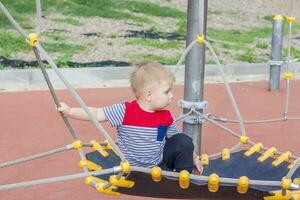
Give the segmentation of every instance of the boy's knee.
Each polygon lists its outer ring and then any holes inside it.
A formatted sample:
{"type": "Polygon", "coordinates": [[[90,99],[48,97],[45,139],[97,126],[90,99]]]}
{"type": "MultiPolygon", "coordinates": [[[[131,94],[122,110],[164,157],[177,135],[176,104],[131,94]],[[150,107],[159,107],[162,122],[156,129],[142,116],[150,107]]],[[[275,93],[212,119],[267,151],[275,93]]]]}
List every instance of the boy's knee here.
{"type": "Polygon", "coordinates": [[[176,137],[177,142],[182,149],[187,151],[189,150],[193,150],[194,148],[193,142],[191,138],[188,135],[184,134],[177,134],[176,137]]]}

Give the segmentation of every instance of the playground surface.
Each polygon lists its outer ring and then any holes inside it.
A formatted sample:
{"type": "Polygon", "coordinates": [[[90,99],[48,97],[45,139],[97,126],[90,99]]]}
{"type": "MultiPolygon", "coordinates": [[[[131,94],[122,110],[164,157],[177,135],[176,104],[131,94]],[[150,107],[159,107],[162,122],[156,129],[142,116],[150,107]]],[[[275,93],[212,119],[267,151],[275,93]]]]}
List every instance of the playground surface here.
{"type": "MultiPolygon", "coordinates": [[[[57,113],[49,91],[11,92],[0,92],[0,131],[0,163],[62,147],[73,142],[72,138],[60,117],[57,113]]],[[[281,81],[281,89],[277,92],[268,92],[268,85],[266,81],[254,82],[232,83],[231,86],[242,116],[244,120],[256,120],[276,118],[282,118],[284,110],[285,83],[281,81]]],[[[91,200],[102,199],[154,199],[152,198],[138,197],[123,195],[117,197],[100,194],[94,189],[85,185],[83,178],[75,180],[8,190],[0,191],[0,199],[11,200],[30,200],[69,199],[78,200],[87,199],[91,200]]],[[[0,185],[66,175],[83,172],[78,166],[79,156],[75,150],[44,158],[1,169],[0,178],[0,185]]],[[[300,155],[300,149],[298,143],[300,124],[296,119],[278,122],[259,124],[246,124],[247,136],[257,142],[261,142],[267,147],[276,147],[280,152],[291,151],[293,155],[300,155]]],[[[118,88],[82,89],[77,91],[88,106],[103,106],[122,101],[130,101],[133,97],[129,88],[124,87],[118,88]]],[[[205,84],[204,99],[209,102],[209,107],[203,112],[234,119],[236,118],[223,84],[205,84]]],[[[233,146],[238,140],[206,121],[203,126],[202,137],[202,153],[212,154],[220,151],[224,148],[233,146]]],[[[103,140],[102,136],[90,122],[70,120],[76,129],[80,139],[85,142],[95,139],[99,141],[103,140]]],[[[288,116],[293,117],[300,117],[300,80],[291,80],[291,86],[288,116]]],[[[177,85],[173,88],[174,98],[169,108],[177,118],[181,111],[176,103],[183,98],[183,86],[177,85]]],[[[66,102],[73,106],[77,105],[70,95],[67,90],[58,90],[60,101],[66,102]]],[[[239,133],[239,124],[227,123],[222,124],[239,133]]],[[[115,130],[107,124],[103,124],[109,133],[116,139],[115,130]]],[[[231,199],[229,196],[222,199],[231,199]]],[[[89,152],[88,148],[83,151],[89,152]]]]}

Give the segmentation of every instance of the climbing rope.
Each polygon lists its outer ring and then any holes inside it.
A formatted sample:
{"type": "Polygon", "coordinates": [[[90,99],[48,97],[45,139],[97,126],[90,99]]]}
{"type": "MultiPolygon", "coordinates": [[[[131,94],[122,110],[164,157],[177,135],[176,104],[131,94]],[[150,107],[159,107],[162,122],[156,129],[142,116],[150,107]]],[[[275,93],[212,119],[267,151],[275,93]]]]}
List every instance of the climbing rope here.
{"type": "Polygon", "coordinates": [[[37,41],[36,46],[36,47],[41,55],[44,57],[55,72],[60,79],[61,79],[64,84],[68,89],[73,97],[79,104],[80,106],[86,113],[96,127],[103,135],[109,142],[112,146],[113,148],[123,161],[125,158],[123,154],[119,148],[114,142],[110,136],[107,132],[99,122],[92,114],[85,103],[84,102],[78,94],[73,87],[66,79],[63,75],[58,69],[56,65],[53,61],[48,55],[39,43],[37,41]]]}
{"type": "Polygon", "coordinates": [[[35,1],[36,9],[36,32],[38,36],[41,36],[41,32],[42,16],[41,1],[42,0],[37,0],[35,1]]]}
{"type": "MultiPolygon", "coordinates": [[[[50,178],[30,181],[11,184],[4,185],[0,185],[0,191],[3,190],[13,189],[16,188],[25,187],[44,184],[64,181],[68,180],[72,180],[89,176],[96,176],[100,175],[116,173],[120,172],[121,168],[118,166],[115,167],[101,170],[102,171],[96,171],[90,172],[80,173],[69,175],[50,178]]],[[[249,184],[251,185],[264,186],[281,186],[281,181],[271,181],[253,180],[249,180],[249,184]]],[[[190,174],[189,176],[192,182],[196,183],[197,185],[197,181],[206,182],[209,180],[209,176],[206,176],[190,174]]],[[[220,177],[219,179],[220,183],[229,184],[238,184],[239,180],[240,179],[232,178],[226,178],[220,177]]],[[[134,172],[141,172],[149,174],[151,174],[152,169],[148,168],[139,167],[133,166],[131,166],[131,171],[134,172]]],[[[164,171],[163,169],[162,174],[164,177],[178,178],[180,174],[181,173],[169,171],[164,171]]],[[[295,187],[300,187],[297,185],[295,185],[295,187]]]]}
{"type": "MultiPolygon", "coordinates": [[[[61,79],[64,84],[68,89],[73,97],[79,104],[86,113],[96,127],[103,135],[109,142],[113,148],[123,161],[125,158],[123,154],[103,127],[96,119],[92,114],[84,102],[72,86],[66,79],[59,71],[56,65],[53,61],[44,50],[37,40],[36,40],[33,45],[37,50],[35,53],[36,55],[40,54],[44,57],[60,79],[61,79]]],[[[0,8],[1,10],[16,30],[29,41],[25,32],[18,24],[13,18],[8,11],[0,1],[0,8]]]]}
{"type": "MultiPolygon", "coordinates": [[[[47,84],[52,97],[57,108],[61,106],[60,105],[59,101],[52,84],[46,71],[43,65],[43,63],[39,54],[35,46],[33,46],[33,50],[35,55],[38,62],[39,67],[41,70],[45,80],[47,84]]],[[[72,136],[73,140],[75,140],[75,141],[79,139],[74,129],[67,118],[63,115],[61,115],[62,118],[64,122],[72,136]]],[[[85,154],[81,148],[77,149],[81,159],[81,160],[85,159],[85,154]]],[[[86,167],[85,167],[82,169],[86,172],[88,171],[86,167]]]]}
{"type": "Polygon", "coordinates": [[[31,181],[17,183],[4,185],[0,185],[0,191],[3,190],[18,188],[44,184],[59,182],[63,181],[72,180],[89,176],[95,176],[107,174],[115,173],[116,169],[117,168],[111,168],[107,169],[104,169],[100,171],[87,172],[74,174],[70,175],[56,177],[44,179],[35,180],[31,181]]]}
{"type": "MultiPolygon", "coordinates": [[[[41,55],[45,58],[53,69],[69,90],[74,98],[80,105],[90,118],[100,132],[102,132],[104,136],[109,142],[113,148],[123,161],[125,159],[121,151],[102,126],[91,113],[83,101],[73,88],[59,71],[54,63],[41,46],[38,41],[34,42],[33,50],[51,93],[53,99],[56,106],[59,107],[59,101],[41,60],[41,55]]],[[[244,122],[242,119],[232,92],[230,87],[226,79],[223,67],[220,63],[213,49],[209,43],[204,40],[204,43],[208,48],[212,54],[217,64],[220,68],[221,75],[226,86],[226,90],[232,103],[238,119],[234,121],[239,122],[242,134],[240,135],[218,123],[211,117],[203,114],[193,109],[192,109],[187,113],[183,115],[175,121],[181,120],[194,113],[229,133],[234,136],[239,138],[246,135],[246,131],[244,126],[244,122]]],[[[50,183],[80,178],[88,176],[94,176],[112,173],[117,173],[117,179],[123,176],[123,173],[119,166],[113,168],[92,172],[88,172],[52,178],[5,185],[0,186],[0,190],[3,190],[40,184],[50,183]]],[[[0,164],[0,168],[9,166],[31,160],[44,157],[68,150],[70,150],[70,146],[67,146],[31,156],[0,164]]],[[[30,39],[25,32],[10,15],[1,2],[0,3],[0,8],[4,14],[20,34],[26,38],[30,44],[30,39]]],[[[283,183],[279,181],[271,181],[249,180],[249,183],[253,185],[279,186],[283,183]]],[[[185,51],[177,64],[179,66],[189,51],[197,42],[195,39],[185,51]]],[[[237,184],[239,180],[231,178],[224,178],[220,177],[220,182],[225,183],[237,184]]],[[[74,139],[78,139],[78,137],[66,118],[62,116],[74,139]]],[[[132,166],[132,171],[151,173],[151,169],[132,166]]],[[[208,181],[209,177],[207,176],[200,176],[190,175],[192,180],[204,181],[208,181]]],[[[298,161],[288,173],[286,177],[290,178],[300,165],[300,161],[298,161]]],[[[179,177],[179,173],[166,171],[162,171],[163,175],[173,177],[179,177]]],[[[239,143],[230,148],[230,152],[234,151],[242,145],[239,143]]],[[[110,182],[102,188],[105,189],[109,188],[112,184],[110,182]]],[[[78,149],[82,159],[84,154],[79,147],[78,149]]],[[[219,153],[211,156],[213,158],[220,156],[219,153]]],[[[254,142],[249,139],[248,144],[254,144],[254,142]]],[[[279,119],[273,119],[267,121],[270,122],[279,119]]],[[[288,55],[288,63],[290,63],[290,59],[288,55]]],[[[84,146],[91,146],[89,143],[84,146]]],[[[277,152],[276,154],[281,154],[281,152],[277,152]]],[[[285,96],[289,97],[289,93],[285,96]]],[[[261,148],[265,150],[267,148],[261,148]]]]}
{"type": "MultiPolygon", "coordinates": [[[[196,43],[201,45],[203,43],[207,46],[212,55],[214,60],[218,66],[224,83],[226,88],[227,93],[230,99],[233,106],[235,112],[239,121],[241,132],[244,137],[246,134],[245,125],[244,127],[243,121],[236,102],[231,89],[228,82],[224,72],[223,65],[221,65],[217,56],[213,48],[209,43],[208,41],[203,39],[203,41],[201,42],[199,42],[199,38],[196,39],[190,43],[181,56],[175,67],[174,71],[173,69],[172,72],[173,74],[177,74],[176,73],[184,60],[186,56],[196,43]]],[[[200,37],[204,37],[202,36],[197,36],[200,37]]]]}
{"type": "Polygon", "coordinates": [[[64,147],[63,147],[47,151],[47,152],[40,153],[35,155],[33,155],[26,157],[11,161],[6,162],[4,163],[0,163],[0,168],[2,168],[6,167],[11,166],[25,162],[46,157],[52,155],[69,150],[67,146],[66,146],[64,147]]]}

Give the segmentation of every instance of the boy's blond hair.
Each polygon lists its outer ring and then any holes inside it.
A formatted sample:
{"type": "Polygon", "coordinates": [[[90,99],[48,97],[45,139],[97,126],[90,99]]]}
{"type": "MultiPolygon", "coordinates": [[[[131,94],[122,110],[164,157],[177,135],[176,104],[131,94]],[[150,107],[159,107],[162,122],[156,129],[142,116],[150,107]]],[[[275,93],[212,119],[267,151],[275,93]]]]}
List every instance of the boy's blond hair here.
{"type": "Polygon", "coordinates": [[[131,87],[137,99],[142,93],[142,92],[149,88],[153,84],[161,83],[162,81],[166,81],[172,85],[175,81],[175,77],[168,69],[164,68],[161,64],[154,62],[144,62],[140,64],[139,64],[135,71],[131,74],[130,81],[131,87]]]}

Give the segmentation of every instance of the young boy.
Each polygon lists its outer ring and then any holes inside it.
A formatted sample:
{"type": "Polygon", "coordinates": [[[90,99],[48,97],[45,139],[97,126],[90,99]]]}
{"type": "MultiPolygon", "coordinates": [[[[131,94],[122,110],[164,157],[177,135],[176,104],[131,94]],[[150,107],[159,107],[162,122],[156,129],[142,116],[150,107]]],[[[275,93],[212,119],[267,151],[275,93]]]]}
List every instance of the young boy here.
{"type": "MultiPolygon", "coordinates": [[[[131,165],[146,167],[152,167],[156,165],[160,166],[164,170],[173,170],[178,172],[184,169],[191,173],[194,165],[197,171],[201,173],[202,169],[200,162],[193,152],[194,148],[191,138],[184,134],[179,134],[173,117],[169,111],[164,109],[170,103],[173,96],[171,89],[175,79],[174,75],[158,63],[152,62],[146,62],[139,65],[136,70],[132,73],[130,80],[132,90],[137,100],[130,102],[124,102],[101,108],[89,108],[93,115],[101,122],[108,121],[112,126],[117,127],[117,131],[119,139],[119,146],[125,157],[129,161],[131,165]]],[[[71,108],[62,102],[60,108],[59,106],[58,111],[67,117],[82,120],[90,120],[86,113],[80,108],[71,108]]]]}

